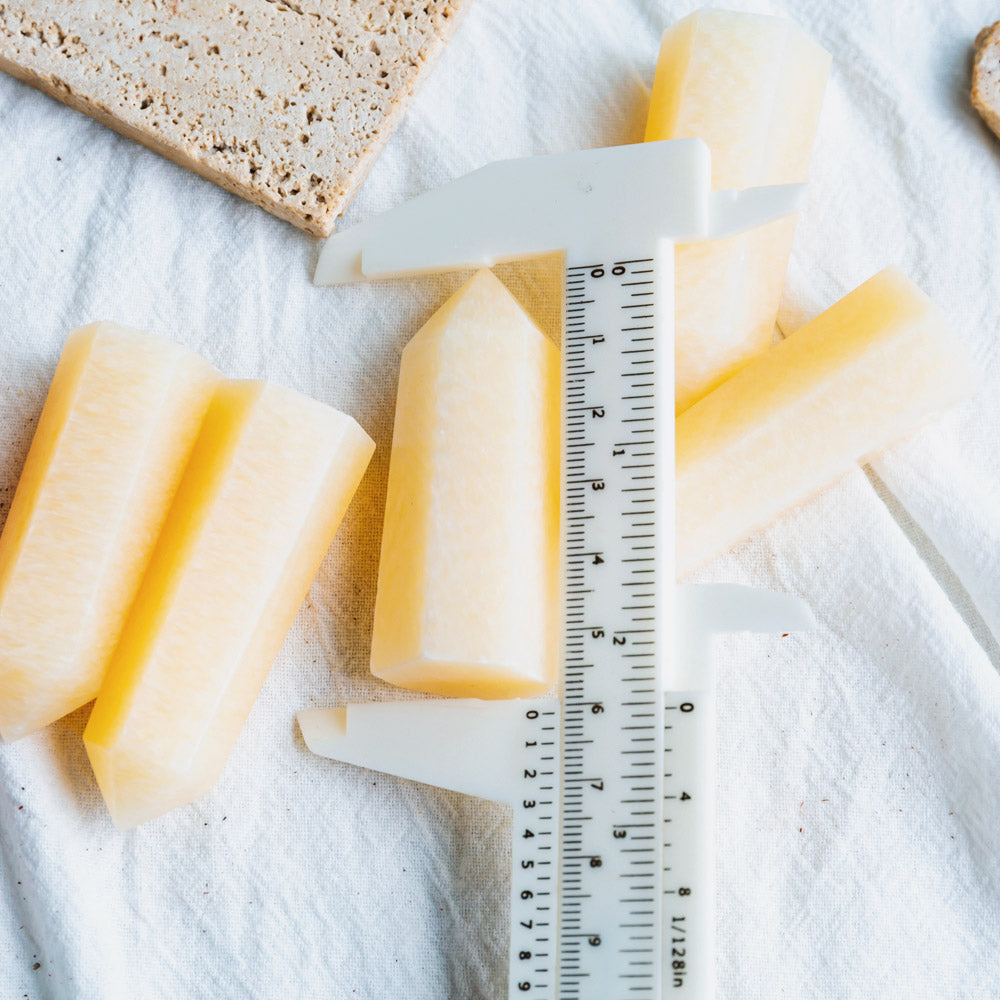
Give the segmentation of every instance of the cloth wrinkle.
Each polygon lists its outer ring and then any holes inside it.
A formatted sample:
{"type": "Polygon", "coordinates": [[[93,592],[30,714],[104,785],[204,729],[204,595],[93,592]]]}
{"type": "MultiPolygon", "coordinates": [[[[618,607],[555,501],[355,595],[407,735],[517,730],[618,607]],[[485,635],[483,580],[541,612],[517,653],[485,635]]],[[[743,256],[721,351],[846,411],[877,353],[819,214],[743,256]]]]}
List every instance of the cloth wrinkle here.
{"type": "MultiPolygon", "coordinates": [[[[5,75],[0,78],[0,521],[5,517],[60,349],[70,329],[102,318],[179,339],[233,377],[275,379],[352,414],[377,441],[377,453],[216,787],[199,801],[125,834],[112,828],[80,742],[87,709],[0,751],[0,994],[42,1000],[132,1000],[149,997],[496,1000],[507,990],[510,822],[506,807],[428,789],[310,755],[293,719],[300,708],[415,697],[371,677],[368,653],[400,350],[469,272],[327,289],[310,284],[319,242],[5,75]]],[[[1000,995],[1000,590],[1000,299],[992,292],[999,269],[1000,146],[967,105],[968,58],[974,32],[997,17],[987,0],[945,0],[900,11],[877,0],[768,0],[766,11],[790,16],[833,55],[833,68],[779,316],[786,335],[886,265],[897,264],[941,306],[985,379],[981,394],[710,563],[691,582],[737,582],[793,593],[808,601],[820,624],[812,633],[719,638],[717,820],[718,1000],[782,997],[809,1000],[993,1000],[1000,995]]],[[[662,29],[699,6],[698,1],[476,0],[341,220],[340,230],[493,160],[639,140],[662,29]]],[[[559,260],[504,264],[496,271],[550,338],[558,339],[562,310],[559,260]]],[[[725,6],[760,11],[755,0],[731,0],[725,6]]]]}

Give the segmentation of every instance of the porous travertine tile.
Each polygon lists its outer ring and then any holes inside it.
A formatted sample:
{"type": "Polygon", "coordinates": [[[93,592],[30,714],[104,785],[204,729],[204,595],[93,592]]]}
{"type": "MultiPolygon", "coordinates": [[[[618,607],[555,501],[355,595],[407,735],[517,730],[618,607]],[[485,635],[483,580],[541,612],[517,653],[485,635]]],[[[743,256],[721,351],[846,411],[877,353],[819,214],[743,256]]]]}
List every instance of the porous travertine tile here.
{"type": "Polygon", "coordinates": [[[0,68],[315,235],[327,235],[396,125],[417,85],[426,76],[470,0],[95,0],[0,0],[0,68]]]}
{"type": "Polygon", "coordinates": [[[982,29],[976,37],[970,97],[971,102],[994,133],[1000,136],[1000,20],[982,29]]]}

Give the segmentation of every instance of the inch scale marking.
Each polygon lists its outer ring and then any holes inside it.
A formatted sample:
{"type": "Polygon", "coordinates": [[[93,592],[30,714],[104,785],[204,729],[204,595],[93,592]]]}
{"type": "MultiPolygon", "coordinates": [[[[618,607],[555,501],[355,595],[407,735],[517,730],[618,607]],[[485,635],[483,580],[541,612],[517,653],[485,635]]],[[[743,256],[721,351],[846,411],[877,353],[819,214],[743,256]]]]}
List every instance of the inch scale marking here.
{"type": "Polygon", "coordinates": [[[673,465],[672,432],[664,450],[657,433],[657,413],[672,414],[672,350],[662,371],[655,337],[657,310],[663,308],[663,286],[669,287],[654,256],[627,256],[566,267],[566,344],[564,350],[564,603],[562,859],[560,895],[560,953],[559,1000],[659,998],[661,858],[659,823],[662,799],[662,662],[665,617],[661,589],[672,593],[673,568],[663,545],[662,512],[672,510],[672,496],[662,497],[658,468],[673,465]]]}
{"type": "Polygon", "coordinates": [[[703,837],[712,831],[715,726],[714,699],[706,686],[705,690],[667,693],[664,706],[664,798],[662,844],[664,908],[662,946],[666,984],[675,996],[711,996],[713,982],[714,900],[715,880],[711,865],[711,852],[703,837]]]}
{"type": "Polygon", "coordinates": [[[509,997],[533,1000],[661,1000],[665,995],[710,1000],[713,990],[712,762],[714,729],[708,636],[714,631],[752,628],[783,631],[808,626],[808,614],[795,601],[731,586],[675,589],[673,547],[673,242],[729,236],[796,210],[802,186],[711,193],[709,150],[698,140],[675,140],[494,163],[327,240],[316,270],[317,284],[334,284],[444,270],[560,251],[564,254],[562,525],[564,634],[559,699],[487,702],[467,700],[389,702],[299,713],[301,730],[310,749],[327,757],[510,804],[513,810],[509,997]]]}

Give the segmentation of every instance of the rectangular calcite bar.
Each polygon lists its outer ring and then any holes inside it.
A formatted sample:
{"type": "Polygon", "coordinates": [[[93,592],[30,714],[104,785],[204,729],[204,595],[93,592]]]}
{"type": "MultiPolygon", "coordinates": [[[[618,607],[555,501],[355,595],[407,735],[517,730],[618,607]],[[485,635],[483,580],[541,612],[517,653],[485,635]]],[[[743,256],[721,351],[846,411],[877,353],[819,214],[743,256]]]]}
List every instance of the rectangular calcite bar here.
{"type": "Polygon", "coordinates": [[[898,270],[889,267],[860,286],[676,418],[677,573],[683,574],[834,482],[866,457],[894,443],[934,413],[970,394],[976,383],[971,364],[940,310],[898,270]]]}
{"type": "Polygon", "coordinates": [[[0,541],[0,736],[7,741],[29,734],[91,700],[95,696],[213,392],[221,377],[207,362],[179,344],[108,323],[98,323],[70,334],[58,364],[0,541]]]}
{"type": "Polygon", "coordinates": [[[188,802],[210,789],[220,772],[374,451],[374,444],[351,417],[288,389],[258,381],[223,382],[215,393],[83,737],[98,782],[116,825],[128,828],[188,802]]]}
{"type": "MultiPolygon", "coordinates": [[[[695,137],[703,139],[711,149],[713,189],[741,189],[753,186],[805,182],[830,66],[830,55],[787,19],[705,8],[681,20],[665,33],[661,45],[645,135],[646,141],[695,137]]],[[[676,247],[675,358],[676,410],[681,412],[770,346],[795,230],[794,215],[730,238],[676,247]]]]}

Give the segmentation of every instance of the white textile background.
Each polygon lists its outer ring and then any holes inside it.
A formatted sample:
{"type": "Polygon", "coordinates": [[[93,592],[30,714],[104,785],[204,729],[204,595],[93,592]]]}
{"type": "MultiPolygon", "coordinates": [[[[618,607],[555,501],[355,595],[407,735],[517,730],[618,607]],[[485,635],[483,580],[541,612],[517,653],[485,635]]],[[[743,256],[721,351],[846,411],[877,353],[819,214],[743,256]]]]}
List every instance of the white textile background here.
{"type": "MultiPolygon", "coordinates": [[[[327,998],[334,1000],[494,1000],[505,995],[508,826],[503,808],[311,757],[293,724],[296,709],[398,695],[367,673],[368,638],[399,350],[459,280],[458,276],[334,290],[311,286],[317,241],[17,82],[0,75],[0,507],[5,512],[66,332],[100,317],[182,339],[232,375],[274,378],[352,413],[379,443],[377,456],[216,789],[197,803],[123,835],[108,820],[80,743],[87,708],[0,753],[0,999],[327,998]]],[[[977,398],[708,566],[696,578],[758,584],[804,596],[820,624],[808,635],[730,638],[720,643],[718,819],[719,999],[1000,998],[1000,518],[1000,225],[1000,147],[966,102],[972,37],[999,13],[988,0],[888,4],[875,0],[793,0],[738,8],[789,14],[834,55],[833,71],[780,321],[786,333],[886,264],[897,263],[946,309],[987,382],[977,398]]],[[[477,0],[347,214],[348,225],[493,159],[633,141],[640,138],[661,30],[696,4],[647,0],[477,0]]],[[[506,275],[548,330],[558,320],[551,272],[511,269],[506,275]]]]}

